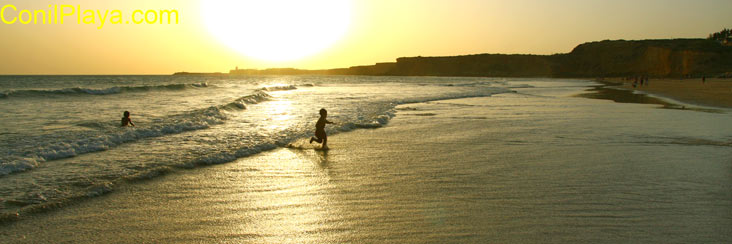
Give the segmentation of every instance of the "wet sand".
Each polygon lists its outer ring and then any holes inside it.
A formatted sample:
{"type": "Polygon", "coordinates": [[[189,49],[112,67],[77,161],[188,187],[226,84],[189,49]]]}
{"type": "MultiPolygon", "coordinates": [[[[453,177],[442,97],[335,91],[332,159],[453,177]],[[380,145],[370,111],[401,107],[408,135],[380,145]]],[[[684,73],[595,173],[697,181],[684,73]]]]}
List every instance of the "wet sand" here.
{"type": "Polygon", "coordinates": [[[622,89],[633,90],[676,100],[686,103],[713,107],[732,108],[732,79],[708,78],[703,82],[701,78],[687,79],[650,79],[648,84],[633,86],[633,80],[627,80],[619,78],[608,79],[598,80],[598,81],[607,83],[618,84],[622,89]]]}

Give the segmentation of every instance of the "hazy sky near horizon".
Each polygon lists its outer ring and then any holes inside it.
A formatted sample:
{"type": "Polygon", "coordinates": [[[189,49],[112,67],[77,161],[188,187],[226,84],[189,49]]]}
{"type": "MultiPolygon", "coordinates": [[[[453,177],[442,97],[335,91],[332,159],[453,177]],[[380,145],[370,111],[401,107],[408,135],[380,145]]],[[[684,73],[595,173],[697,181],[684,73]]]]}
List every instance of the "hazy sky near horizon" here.
{"type": "MultiPolygon", "coordinates": [[[[82,10],[121,10],[124,19],[135,10],[148,10],[173,9],[179,11],[179,23],[170,25],[150,24],[106,24],[100,30],[98,21],[94,24],[78,24],[76,17],[66,17],[66,24],[6,24],[0,21],[0,74],[168,74],[179,71],[200,72],[226,72],[236,66],[244,68],[291,67],[310,69],[334,68],[394,61],[402,56],[437,56],[488,53],[550,54],[570,52],[573,47],[585,42],[613,39],[627,39],[705,38],[709,33],[732,27],[732,1],[726,0],[507,0],[352,0],[346,19],[347,26],[342,35],[321,51],[301,59],[286,61],[265,61],[245,54],[212,33],[212,27],[206,24],[211,15],[202,14],[202,6],[213,4],[194,0],[174,0],[152,1],[139,0],[117,1],[78,0],[58,1],[36,0],[30,1],[0,1],[0,8],[12,3],[19,11],[6,10],[5,19],[17,16],[20,10],[49,10],[48,4],[68,4],[81,6],[82,10]]],[[[273,26],[266,20],[256,24],[269,28],[267,33],[290,33],[283,38],[288,41],[276,43],[274,47],[304,39],[313,32],[289,31],[282,26],[295,26],[307,17],[300,16],[296,19],[289,19],[279,11],[259,13],[283,22],[273,26]]],[[[223,28],[239,34],[241,38],[263,39],[267,34],[249,32],[250,28],[242,28],[246,9],[230,17],[230,25],[223,28]]],[[[321,7],[309,9],[300,7],[296,10],[314,16],[328,16],[333,10],[321,7]]]]}

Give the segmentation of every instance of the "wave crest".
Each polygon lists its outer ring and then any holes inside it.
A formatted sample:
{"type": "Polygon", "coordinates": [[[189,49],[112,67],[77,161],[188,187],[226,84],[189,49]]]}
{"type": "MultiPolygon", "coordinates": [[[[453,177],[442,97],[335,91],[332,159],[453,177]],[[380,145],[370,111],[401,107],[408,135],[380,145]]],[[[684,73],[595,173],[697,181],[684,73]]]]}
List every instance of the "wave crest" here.
{"type": "Polygon", "coordinates": [[[0,98],[17,97],[28,97],[54,95],[105,95],[118,94],[128,92],[144,92],[156,90],[184,90],[190,88],[206,88],[210,86],[205,82],[200,83],[184,84],[151,85],[149,86],[127,86],[104,88],[83,88],[79,87],[73,88],[66,88],[50,90],[40,90],[36,89],[20,90],[12,90],[0,92],[0,98]]]}
{"type": "Polygon", "coordinates": [[[156,137],[196,130],[206,129],[213,125],[224,123],[228,118],[221,106],[212,106],[207,108],[195,110],[182,114],[169,116],[158,122],[153,123],[146,127],[136,127],[121,129],[116,124],[99,122],[83,124],[101,127],[97,132],[80,134],[58,135],[62,139],[57,141],[39,140],[33,140],[28,144],[20,148],[16,148],[14,153],[0,157],[0,176],[26,171],[34,168],[47,161],[72,157],[82,154],[107,150],[116,146],[146,138],[156,137]]]}
{"type": "Polygon", "coordinates": [[[274,85],[272,86],[265,86],[258,89],[258,90],[263,91],[279,91],[294,90],[298,88],[294,85],[274,85]]]}

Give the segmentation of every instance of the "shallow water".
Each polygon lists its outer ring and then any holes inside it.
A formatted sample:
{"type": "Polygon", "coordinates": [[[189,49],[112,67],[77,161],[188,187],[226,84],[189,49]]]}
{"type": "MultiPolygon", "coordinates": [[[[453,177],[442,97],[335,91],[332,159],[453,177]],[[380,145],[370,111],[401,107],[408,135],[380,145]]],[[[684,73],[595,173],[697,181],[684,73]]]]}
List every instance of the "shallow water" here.
{"type": "MultiPolygon", "coordinates": [[[[370,110],[376,116],[352,125],[330,127],[344,132],[357,127],[376,127],[393,112],[397,117],[376,130],[358,130],[332,136],[330,152],[291,148],[281,148],[238,159],[231,163],[156,177],[156,173],[142,177],[156,180],[118,186],[122,190],[57,211],[15,222],[0,233],[12,240],[29,242],[46,240],[86,242],[237,242],[340,243],[344,242],[451,243],[724,243],[732,239],[732,130],[732,115],[724,109],[714,113],[693,110],[659,109],[660,105],[619,103],[575,97],[589,86],[580,81],[518,79],[477,84],[451,77],[453,86],[417,82],[349,84],[333,83],[270,93],[272,99],[249,107],[259,107],[273,118],[245,118],[272,126],[273,131],[296,131],[297,123],[288,122],[299,116],[275,111],[284,107],[303,109],[310,92],[340,103],[330,114],[335,122],[370,110]],[[461,99],[439,99],[454,96],[469,97],[461,99]],[[359,106],[345,106],[353,99],[359,106]]],[[[172,155],[167,145],[193,142],[179,151],[193,154],[202,138],[237,141],[219,137],[243,128],[230,120],[205,129],[135,141],[98,154],[114,159],[115,152],[145,152],[141,157],[162,158],[172,155]]],[[[317,110],[302,118],[304,138],[309,135],[317,110]]],[[[45,163],[83,162],[93,154],[45,163]]],[[[0,180],[44,170],[40,166],[24,173],[11,174],[0,180]]],[[[231,147],[218,147],[224,156],[231,147]]]]}
{"type": "Polygon", "coordinates": [[[176,169],[223,163],[285,145],[296,138],[310,137],[320,108],[328,108],[332,119],[340,124],[329,126],[329,133],[356,129],[381,127],[390,119],[397,104],[461,97],[487,96],[510,91],[505,79],[467,78],[361,77],[353,76],[246,76],[237,78],[184,76],[2,76],[0,80],[0,125],[0,212],[6,217],[13,217],[15,213],[58,206],[80,199],[97,196],[113,190],[115,184],[156,177],[176,169]],[[136,127],[119,128],[122,112],[128,110],[136,127]]]}

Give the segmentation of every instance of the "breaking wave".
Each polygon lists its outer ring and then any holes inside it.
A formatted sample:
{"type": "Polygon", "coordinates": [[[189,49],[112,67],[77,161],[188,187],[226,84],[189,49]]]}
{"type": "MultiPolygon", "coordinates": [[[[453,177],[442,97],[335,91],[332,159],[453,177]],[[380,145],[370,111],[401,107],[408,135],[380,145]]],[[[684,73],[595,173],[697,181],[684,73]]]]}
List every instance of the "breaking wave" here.
{"type": "Polygon", "coordinates": [[[183,84],[151,85],[153,86],[128,86],[104,88],[83,88],[79,87],[48,90],[39,90],[35,89],[23,90],[13,90],[0,92],[0,98],[17,97],[32,97],[52,95],[107,95],[124,93],[129,92],[142,92],[158,90],[184,90],[190,88],[205,88],[209,86],[208,83],[202,82],[201,83],[183,84]]]}

